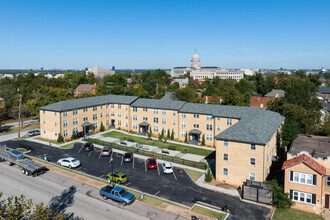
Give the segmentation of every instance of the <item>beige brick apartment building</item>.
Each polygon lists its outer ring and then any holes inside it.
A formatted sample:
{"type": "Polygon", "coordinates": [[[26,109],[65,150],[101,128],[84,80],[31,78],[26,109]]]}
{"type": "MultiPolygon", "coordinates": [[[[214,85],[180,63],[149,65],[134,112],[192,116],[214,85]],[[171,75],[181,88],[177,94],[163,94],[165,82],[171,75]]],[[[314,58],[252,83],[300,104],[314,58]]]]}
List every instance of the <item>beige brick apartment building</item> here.
{"type": "Polygon", "coordinates": [[[216,180],[238,185],[247,179],[262,181],[267,177],[273,156],[276,156],[276,148],[278,137],[278,131],[285,118],[277,113],[259,108],[189,103],[172,100],[168,92],[163,98],[158,100],[150,99],[143,99],[133,96],[110,95],[62,101],[40,108],[40,121],[41,137],[52,140],[56,140],[59,133],[66,139],[70,138],[73,132],[82,132],[86,134],[99,129],[102,122],[105,126],[135,132],[145,136],[151,128],[153,134],[159,134],[164,130],[165,135],[168,130],[173,131],[175,139],[184,141],[186,137],[191,144],[200,144],[204,135],[206,145],[216,148],[216,180]]]}
{"type": "Polygon", "coordinates": [[[287,161],[285,161],[282,168],[285,172],[284,192],[290,194],[290,196],[295,203],[294,208],[312,212],[319,214],[324,210],[329,210],[330,206],[330,159],[329,161],[330,153],[330,137],[303,135],[299,135],[293,142],[287,155],[287,161]]]}

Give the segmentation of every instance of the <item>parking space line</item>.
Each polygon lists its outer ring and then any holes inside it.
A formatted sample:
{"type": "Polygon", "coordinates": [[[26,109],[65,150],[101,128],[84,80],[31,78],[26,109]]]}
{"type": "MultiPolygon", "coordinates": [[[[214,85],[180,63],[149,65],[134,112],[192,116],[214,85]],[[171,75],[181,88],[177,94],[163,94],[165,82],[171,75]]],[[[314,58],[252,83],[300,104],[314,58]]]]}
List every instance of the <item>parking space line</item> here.
{"type": "Polygon", "coordinates": [[[155,194],[153,195],[156,196],[161,192],[159,191],[155,194]]]}
{"type": "Polygon", "coordinates": [[[102,154],[102,149],[101,151],[98,159],[100,159],[100,158],[102,154]]]}
{"type": "Polygon", "coordinates": [[[82,168],[80,167],[74,170],[78,171],[82,168]]]}
{"type": "Polygon", "coordinates": [[[173,170],[173,175],[176,181],[177,181],[177,178],[173,170]]]}
{"type": "Polygon", "coordinates": [[[92,151],[91,150],[88,156],[89,157],[91,155],[92,151]]]}
{"type": "Polygon", "coordinates": [[[159,162],[157,165],[158,175],[160,175],[159,166],[159,162]]]}
{"type": "Polygon", "coordinates": [[[126,186],[127,186],[131,184],[131,182],[130,182],[125,185],[126,186]]]}
{"type": "Polygon", "coordinates": [[[122,154],[121,167],[123,163],[123,156],[122,154]]]}
{"type": "Polygon", "coordinates": [[[99,178],[104,177],[104,175],[100,175],[99,178]]]}
{"type": "Polygon", "coordinates": [[[145,172],[147,172],[147,168],[146,161],[145,159],[145,172]]]}
{"type": "Polygon", "coordinates": [[[134,157],[133,155],[133,160],[132,167],[134,170],[134,157]]]}
{"type": "Polygon", "coordinates": [[[83,145],[82,145],[78,152],[78,155],[83,147],[83,145]]]}
{"type": "Polygon", "coordinates": [[[112,160],[113,152],[112,150],[109,161],[110,163],[112,160]]]}

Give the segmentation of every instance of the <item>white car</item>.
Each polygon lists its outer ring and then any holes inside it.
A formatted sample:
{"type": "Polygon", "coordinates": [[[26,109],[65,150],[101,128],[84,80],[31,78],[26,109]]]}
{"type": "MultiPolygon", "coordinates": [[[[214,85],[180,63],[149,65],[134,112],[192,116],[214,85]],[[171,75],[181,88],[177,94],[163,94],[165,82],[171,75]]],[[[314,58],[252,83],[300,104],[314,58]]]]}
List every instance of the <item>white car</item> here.
{"type": "Polygon", "coordinates": [[[58,160],[57,164],[61,166],[64,166],[69,168],[73,168],[77,167],[81,165],[80,161],[72,157],[67,157],[69,158],[63,158],[58,160]]]}
{"type": "Polygon", "coordinates": [[[162,164],[162,168],[165,174],[169,174],[173,173],[173,168],[171,163],[167,162],[166,162],[162,164]]]}

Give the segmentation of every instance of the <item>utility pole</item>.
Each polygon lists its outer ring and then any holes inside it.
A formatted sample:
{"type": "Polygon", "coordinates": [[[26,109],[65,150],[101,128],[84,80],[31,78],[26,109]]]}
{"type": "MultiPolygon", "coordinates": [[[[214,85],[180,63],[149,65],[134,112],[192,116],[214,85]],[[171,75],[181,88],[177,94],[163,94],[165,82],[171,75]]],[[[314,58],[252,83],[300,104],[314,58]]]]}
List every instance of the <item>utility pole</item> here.
{"type": "Polygon", "coordinates": [[[19,94],[19,106],[18,121],[18,138],[20,138],[20,127],[21,119],[20,121],[21,117],[21,104],[22,96],[23,95],[19,94]]]}

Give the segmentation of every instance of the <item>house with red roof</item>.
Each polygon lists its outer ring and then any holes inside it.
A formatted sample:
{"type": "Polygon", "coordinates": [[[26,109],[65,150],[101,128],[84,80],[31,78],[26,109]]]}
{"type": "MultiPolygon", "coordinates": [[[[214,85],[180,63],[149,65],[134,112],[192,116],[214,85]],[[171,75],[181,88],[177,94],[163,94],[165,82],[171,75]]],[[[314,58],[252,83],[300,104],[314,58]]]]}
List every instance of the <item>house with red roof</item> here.
{"type": "Polygon", "coordinates": [[[284,192],[289,194],[291,199],[295,202],[294,208],[319,214],[329,210],[330,206],[330,137],[303,135],[299,135],[293,142],[287,154],[287,160],[283,164],[282,169],[285,173],[284,192]]]}

